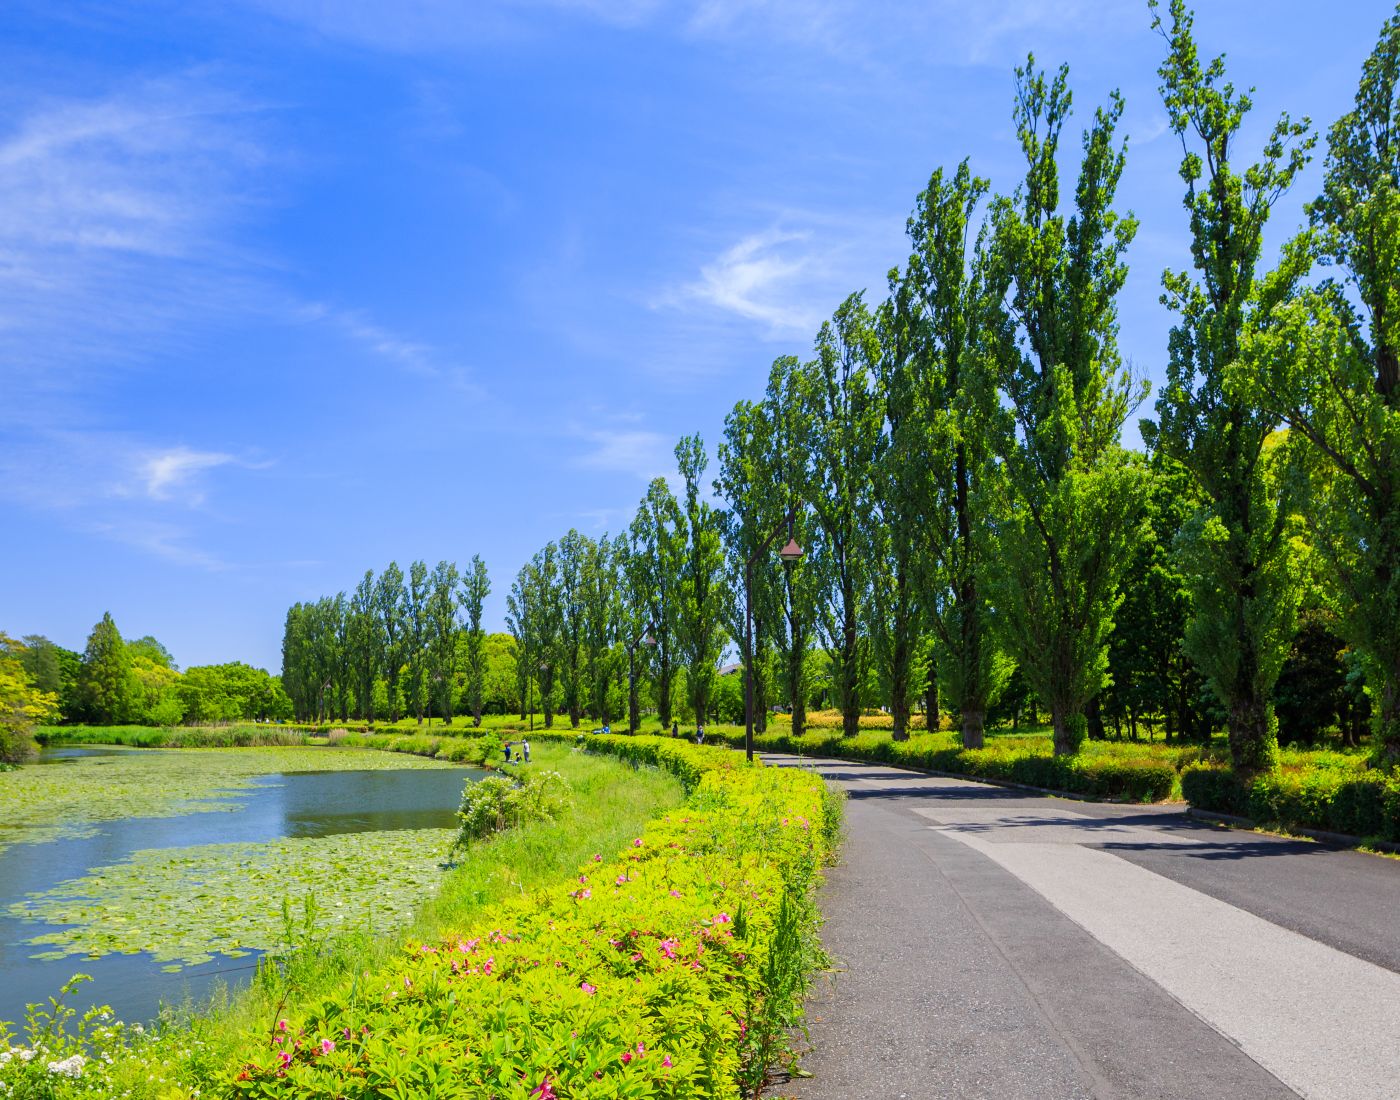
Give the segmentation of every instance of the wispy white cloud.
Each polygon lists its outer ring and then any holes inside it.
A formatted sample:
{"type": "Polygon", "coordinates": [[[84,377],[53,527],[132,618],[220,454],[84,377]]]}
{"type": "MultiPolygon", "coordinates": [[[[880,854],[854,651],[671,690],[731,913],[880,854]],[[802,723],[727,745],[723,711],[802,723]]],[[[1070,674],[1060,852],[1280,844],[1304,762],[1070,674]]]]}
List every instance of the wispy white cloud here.
{"type": "Polygon", "coordinates": [[[198,476],[204,471],[236,462],[235,456],[226,453],[197,451],[182,446],[148,455],[140,464],[140,474],[144,481],[144,494],[154,501],[170,501],[178,496],[193,504],[203,503],[206,492],[197,484],[198,476]]]}
{"type": "Polygon", "coordinates": [[[582,443],[584,448],[573,458],[574,465],[588,469],[629,474],[646,481],[669,473],[674,465],[673,456],[675,441],[661,433],[643,428],[619,426],[590,428],[575,425],[567,433],[582,443]]]}
{"type": "Polygon", "coordinates": [[[186,527],[168,522],[139,519],[122,518],[108,521],[91,522],[85,525],[89,532],[104,539],[132,547],[163,560],[179,565],[219,571],[229,568],[228,562],[192,543],[193,535],[186,527]]]}
{"type": "Polygon", "coordinates": [[[666,289],[651,301],[653,308],[671,309],[755,323],[762,337],[772,340],[810,339],[825,316],[854,288],[880,286],[890,256],[899,256],[903,247],[902,222],[893,218],[839,217],[802,212],[785,212],[769,228],[745,234],[710,260],[700,262],[698,278],[666,289]]]}

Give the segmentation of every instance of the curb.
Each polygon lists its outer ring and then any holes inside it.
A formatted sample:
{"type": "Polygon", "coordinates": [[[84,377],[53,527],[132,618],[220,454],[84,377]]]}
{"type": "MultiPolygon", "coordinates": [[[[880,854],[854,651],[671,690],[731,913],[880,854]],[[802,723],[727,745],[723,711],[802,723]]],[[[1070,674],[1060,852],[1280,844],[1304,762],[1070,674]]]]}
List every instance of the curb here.
{"type": "MultiPolygon", "coordinates": [[[[1400,844],[1377,839],[1372,840],[1352,835],[1298,826],[1289,826],[1279,823],[1279,828],[1287,830],[1285,834],[1304,837],[1343,848],[1356,849],[1364,846],[1400,856],[1400,844]]],[[[1261,829],[1272,832],[1267,825],[1262,825],[1250,818],[1189,807],[1185,812],[1192,818],[1233,828],[1250,830],[1261,829]]]]}

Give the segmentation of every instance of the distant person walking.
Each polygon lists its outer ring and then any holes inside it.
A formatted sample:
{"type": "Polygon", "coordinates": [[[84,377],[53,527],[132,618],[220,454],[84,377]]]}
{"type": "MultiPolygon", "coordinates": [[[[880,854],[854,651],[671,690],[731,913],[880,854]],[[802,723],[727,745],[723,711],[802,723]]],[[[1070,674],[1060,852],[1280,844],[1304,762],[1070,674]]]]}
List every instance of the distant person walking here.
{"type": "Polygon", "coordinates": [[[671,735],[674,737],[678,737],[679,733],[678,725],[678,721],[673,720],[671,735]]]}
{"type": "Polygon", "coordinates": [[[506,764],[512,763],[512,743],[508,740],[504,742],[504,760],[506,764]]]}
{"type": "Polygon", "coordinates": [[[523,759],[526,764],[531,763],[531,752],[530,745],[528,740],[522,740],[521,746],[523,754],[523,759]]]}
{"type": "Polygon", "coordinates": [[[697,726],[695,741],[696,745],[703,745],[705,736],[704,730],[703,726],[697,726]]]}

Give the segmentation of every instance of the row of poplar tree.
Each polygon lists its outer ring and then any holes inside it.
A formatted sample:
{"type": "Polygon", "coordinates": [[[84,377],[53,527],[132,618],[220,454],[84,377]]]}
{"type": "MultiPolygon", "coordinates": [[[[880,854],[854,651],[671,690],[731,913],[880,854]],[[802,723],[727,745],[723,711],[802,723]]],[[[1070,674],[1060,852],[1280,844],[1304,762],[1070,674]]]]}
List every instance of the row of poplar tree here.
{"type": "Polygon", "coordinates": [[[353,592],[293,605],[286,614],[283,641],[282,685],[297,717],[304,720],[400,718],[405,713],[421,721],[426,713],[440,715],[451,725],[458,680],[463,679],[462,706],[480,725],[486,672],[486,635],[482,627],[483,604],[491,589],[487,569],[478,555],[464,569],[444,560],[430,570],[421,560],[411,563],[407,575],[393,562],[377,576],[369,569],[353,592]]]}
{"type": "Polygon", "coordinates": [[[713,486],[724,506],[707,500],[705,450],[697,436],[677,446],[680,496],[654,481],[627,532],[595,542],[572,531],[521,568],[508,597],[523,698],[535,682],[544,705],[606,718],[609,684],[626,674],[635,725],[639,666],[667,723],[676,678],[701,724],[723,647],[732,639],[755,678],[756,711],[786,699],[798,731],[812,649],[826,649],[846,733],[855,732],[863,703],[888,703],[898,737],[907,736],[913,699],[958,713],[965,745],[980,746],[988,710],[1016,680],[1050,712],[1056,753],[1074,753],[1101,722],[1104,699],[1132,695],[1124,673],[1180,665],[1178,702],[1157,701],[1189,733],[1194,712],[1220,715],[1238,771],[1269,769],[1277,757],[1275,690],[1303,605],[1312,599],[1333,619],[1366,683],[1378,749],[1400,757],[1400,90],[1400,10],[1384,25],[1351,111],[1327,131],[1322,190],[1271,268],[1262,248],[1271,211],[1318,149],[1310,121],[1280,117],[1252,157],[1238,149],[1251,102],[1228,81],[1223,59],[1201,60],[1183,0],[1153,19],[1165,45],[1160,87],[1171,127],[1184,146],[1180,169],[1193,269],[1164,273],[1162,300],[1177,317],[1168,337],[1166,383],[1141,427],[1146,454],[1122,447],[1121,429],[1149,394],[1118,351],[1118,299],[1138,222],[1115,201],[1126,153],[1117,92],[1091,116],[1072,190],[1062,194],[1061,145],[1072,102],[1065,68],[1050,76],[1030,61],[1016,72],[1015,124],[1027,171],[1013,192],[998,195],[966,163],[934,173],[907,223],[912,252],[875,306],[854,293],[820,329],[813,359],[778,358],[761,401],[738,403],[727,419],[713,486]],[[1156,610],[1165,620],[1138,624],[1148,639],[1111,674],[1116,618],[1156,610]],[[789,514],[804,557],[784,565],[763,544],[789,514]],[[752,644],[744,627],[743,574],[754,557],[752,644]],[[879,699],[862,697],[874,671],[879,699]]]}

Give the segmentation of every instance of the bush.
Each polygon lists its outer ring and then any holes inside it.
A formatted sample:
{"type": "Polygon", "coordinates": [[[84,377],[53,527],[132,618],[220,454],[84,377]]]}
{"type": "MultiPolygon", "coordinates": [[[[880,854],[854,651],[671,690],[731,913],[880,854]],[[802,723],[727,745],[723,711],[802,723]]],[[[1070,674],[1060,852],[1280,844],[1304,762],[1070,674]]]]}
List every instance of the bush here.
{"type": "MultiPolygon", "coordinates": [[[[1357,837],[1400,841],[1400,776],[1358,771],[1354,757],[1335,760],[1322,759],[1316,766],[1287,767],[1244,784],[1226,766],[1194,765],[1182,771],[1182,792],[1192,805],[1204,810],[1246,816],[1261,823],[1334,832],[1357,837]]],[[[1319,755],[1341,757],[1341,753],[1319,755]]]]}
{"type": "Polygon", "coordinates": [[[493,834],[531,822],[556,820],[570,806],[569,787],[563,776],[553,770],[534,773],[524,783],[506,776],[490,776],[466,785],[457,816],[460,822],[459,833],[453,845],[453,851],[469,847],[472,842],[486,838],[493,834]]]}

